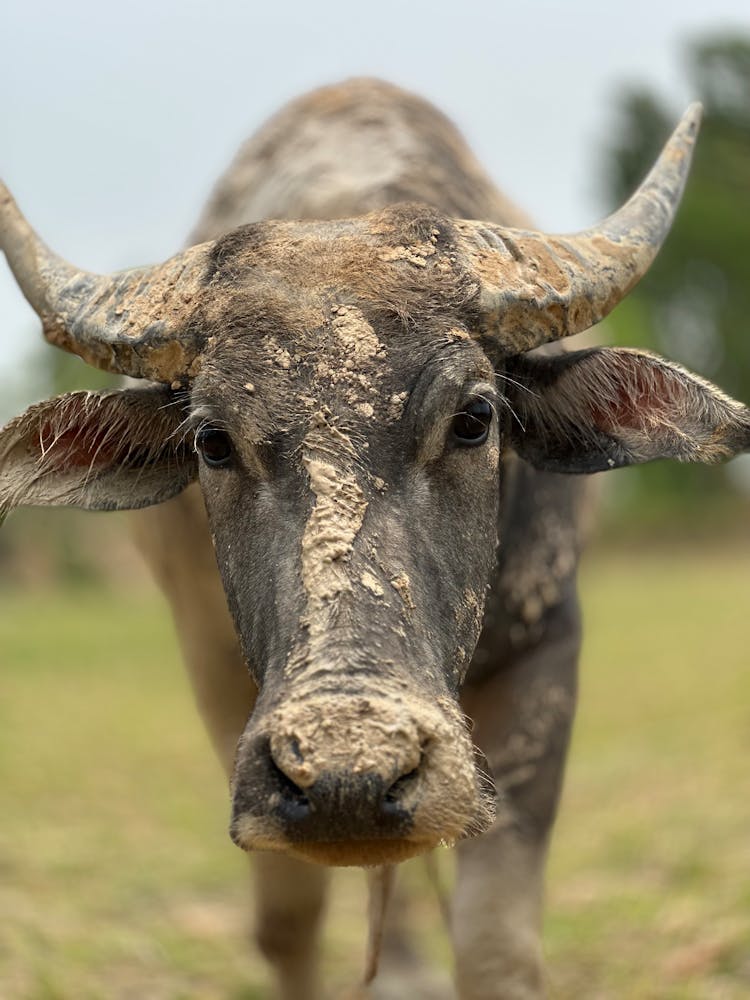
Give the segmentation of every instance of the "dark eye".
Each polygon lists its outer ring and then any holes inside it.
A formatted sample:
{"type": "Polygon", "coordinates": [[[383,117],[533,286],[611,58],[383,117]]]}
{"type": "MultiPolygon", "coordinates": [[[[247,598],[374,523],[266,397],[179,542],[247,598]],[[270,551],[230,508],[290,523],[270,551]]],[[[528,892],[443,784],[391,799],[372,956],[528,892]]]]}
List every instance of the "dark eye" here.
{"type": "Polygon", "coordinates": [[[208,426],[198,429],[195,438],[196,449],[200,454],[207,465],[211,467],[224,467],[231,461],[233,453],[232,441],[225,431],[208,426]]]}
{"type": "Polygon", "coordinates": [[[487,439],[492,419],[493,411],[491,404],[483,398],[476,398],[467,402],[463,411],[455,415],[453,419],[452,433],[455,442],[463,446],[477,446],[483,444],[487,439]]]}

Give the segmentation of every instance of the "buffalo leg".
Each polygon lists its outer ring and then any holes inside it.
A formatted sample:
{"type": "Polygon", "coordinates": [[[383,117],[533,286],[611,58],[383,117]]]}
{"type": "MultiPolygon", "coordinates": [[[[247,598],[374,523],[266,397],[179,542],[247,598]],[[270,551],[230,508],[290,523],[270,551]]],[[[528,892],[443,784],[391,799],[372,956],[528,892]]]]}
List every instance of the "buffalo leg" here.
{"type": "Polygon", "coordinates": [[[455,954],[457,986],[461,1000],[535,1000],[546,993],[540,939],[544,871],[549,835],[555,818],[575,704],[579,632],[576,599],[572,595],[567,602],[549,614],[543,639],[509,656],[507,647],[500,663],[475,683],[470,677],[463,696],[464,710],[475,720],[474,738],[486,756],[499,792],[498,817],[492,829],[482,836],[460,842],[457,852],[457,881],[451,909],[451,930],[455,954]]]}
{"type": "Polygon", "coordinates": [[[323,867],[306,863],[281,854],[259,853],[254,856],[255,883],[256,940],[261,951],[272,967],[276,976],[281,1000],[314,1000],[319,995],[318,972],[319,934],[330,870],[323,867]]]}

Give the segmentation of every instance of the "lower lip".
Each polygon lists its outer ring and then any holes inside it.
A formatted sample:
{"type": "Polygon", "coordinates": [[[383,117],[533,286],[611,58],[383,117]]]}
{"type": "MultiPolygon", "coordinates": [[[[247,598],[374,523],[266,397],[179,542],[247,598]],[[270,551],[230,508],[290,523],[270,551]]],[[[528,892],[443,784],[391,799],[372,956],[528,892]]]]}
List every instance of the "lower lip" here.
{"type": "Polygon", "coordinates": [[[399,863],[436,847],[437,843],[430,841],[394,840],[375,840],[370,841],[366,840],[335,842],[315,842],[286,845],[286,851],[295,856],[314,863],[331,866],[370,866],[399,863]]]}
{"type": "MultiPolygon", "coordinates": [[[[306,861],[325,866],[347,867],[351,866],[366,867],[388,864],[396,864],[437,847],[439,842],[431,840],[374,839],[368,840],[322,842],[324,841],[294,843],[289,841],[273,846],[266,841],[261,848],[275,850],[306,861]]],[[[248,844],[246,849],[253,850],[256,845],[248,844]]]]}

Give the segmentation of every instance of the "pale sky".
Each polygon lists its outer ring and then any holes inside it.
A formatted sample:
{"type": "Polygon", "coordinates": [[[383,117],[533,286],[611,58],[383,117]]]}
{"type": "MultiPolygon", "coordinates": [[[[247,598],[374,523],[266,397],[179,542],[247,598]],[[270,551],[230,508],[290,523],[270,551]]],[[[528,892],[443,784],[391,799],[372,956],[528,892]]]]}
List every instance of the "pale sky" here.
{"type": "MultiPolygon", "coordinates": [[[[699,33],[733,28],[750,34],[749,0],[631,0],[627,3],[578,0],[528,2],[497,0],[399,0],[293,2],[289,0],[135,0],[116,5],[105,0],[8,0],[3,4],[0,73],[0,172],[34,225],[54,249],[81,267],[103,271],[165,259],[179,248],[211,186],[241,141],[285,100],[313,86],[357,74],[379,75],[430,97],[457,122],[498,184],[550,231],[575,230],[593,222],[610,210],[597,189],[601,152],[615,123],[613,98],[621,84],[647,82],[666,94],[678,112],[697,95],[688,91],[681,64],[682,43],[699,33]]],[[[0,379],[23,361],[23,350],[39,336],[38,324],[4,266],[0,264],[0,379]]]]}

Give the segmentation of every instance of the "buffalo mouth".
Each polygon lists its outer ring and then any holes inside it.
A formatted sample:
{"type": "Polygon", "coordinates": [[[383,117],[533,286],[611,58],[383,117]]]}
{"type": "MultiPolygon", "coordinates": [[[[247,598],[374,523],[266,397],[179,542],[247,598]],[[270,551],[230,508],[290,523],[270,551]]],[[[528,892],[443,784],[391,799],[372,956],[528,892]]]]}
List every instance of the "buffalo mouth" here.
{"type": "Polygon", "coordinates": [[[386,864],[396,864],[431,850],[445,842],[438,838],[422,838],[406,836],[385,838],[375,837],[354,839],[290,840],[274,821],[270,823],[260,818],[246,815],[233,820],[230,829],[230,834],[235,844],[248,853],[257,850],[261,850],[287,854],[298,859],[323,866],[346,867],[368,867],[386,864]]]}
{"type": "Polygon", "coordinates": [[[433,849],[438,843],[414,841],[405,839],[389,840],[374,840],[315,842],[294,845],[286,851],[302,860],[327,866],[346,867],[354,866],[367,867],[388,864],[396,864],[433,849]]]}

